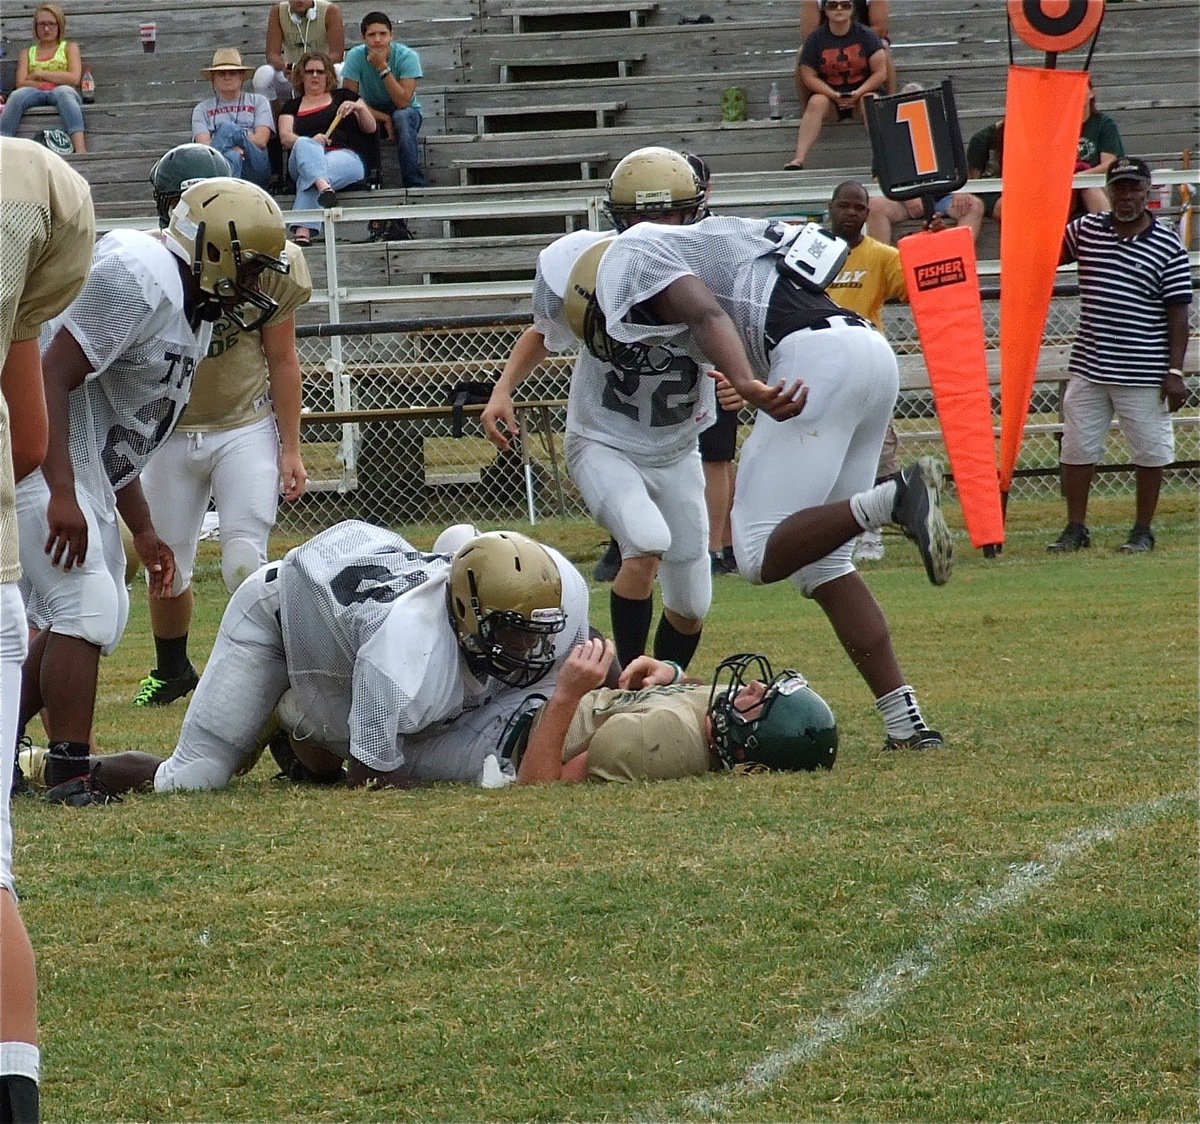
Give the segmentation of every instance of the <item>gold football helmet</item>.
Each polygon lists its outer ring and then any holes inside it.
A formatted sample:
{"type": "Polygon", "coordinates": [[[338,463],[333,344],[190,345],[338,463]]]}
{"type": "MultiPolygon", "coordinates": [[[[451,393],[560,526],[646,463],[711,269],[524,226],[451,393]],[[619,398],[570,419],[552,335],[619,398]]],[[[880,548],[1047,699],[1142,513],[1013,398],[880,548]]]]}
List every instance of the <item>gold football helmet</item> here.
{"type": "Polygon", "coordinates": [[[171,213],[166,230],[167,245],[189,264],[190,272],[202,293],[201,316],[214,320],[224,313],[245,331],[260,327],[277,309],[277,302],[260,290],[257,277],[266,269],[286,274],[289,267],[284,255],[285,225],[280,208],[266,191],[244,180],[221,177],[203,180],[186,188],[171,213]]]}
{"type": "Polygon", "coordinates": [[[549,671],[555,660],[553,636],[565,628],[560,574],[554,560],[544,547],[520,533],[503,531],[480,534],[459,547],[452,561],[447,593],[449,615],[461,648],[475,674],[488,674],[511,686],[526,687],[538,681],[549,671]]]}
{"type": "Polygon", "coordinates": [[[662,147],[646,147],[627,154],[617,165],[608,182],[604,211],[618,231],[626,229],[634,220],[682,211],[685,223],[695,222],[706,198],[705,187],[685,157],[676,151],[662,147]]]}

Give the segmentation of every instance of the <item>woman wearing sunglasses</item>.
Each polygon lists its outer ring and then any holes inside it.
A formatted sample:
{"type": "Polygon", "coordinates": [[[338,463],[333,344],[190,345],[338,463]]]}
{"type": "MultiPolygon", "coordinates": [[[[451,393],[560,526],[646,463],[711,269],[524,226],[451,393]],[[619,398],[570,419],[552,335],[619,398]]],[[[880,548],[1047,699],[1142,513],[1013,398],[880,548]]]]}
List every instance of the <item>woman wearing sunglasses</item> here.
{"type": "Polygon", "coordinates": [[[825,0],[822,10],[827,20],[805,39],[798,61],[799,81],[810,93],[799,127],[795,155],[784,170],[801,170],[824,125],[828,122],[847,120],[856,114],[864,121],[863,98],[881,91],[887,81],[888,52],[885,43],[876,32],[855,20],[853,0],[825,0]]]}
{"type": "MultiPolygon", "coordinates": [[[[291,151],[287,167],[297,186],[294,210],[328,208],[338,205],[336,190],[367,179],[377,122],[366,103],[348,90],[337,88],[333,61],[323,52],[306,52],[293,69],[294,80],[300,93],[282,107],[279,119],[279,137],[284,148],[291,151]]],[[[300,226],[293,229],[292,238],[299,245],[310,245],[313,234],[312,228],[300,226]]]]}

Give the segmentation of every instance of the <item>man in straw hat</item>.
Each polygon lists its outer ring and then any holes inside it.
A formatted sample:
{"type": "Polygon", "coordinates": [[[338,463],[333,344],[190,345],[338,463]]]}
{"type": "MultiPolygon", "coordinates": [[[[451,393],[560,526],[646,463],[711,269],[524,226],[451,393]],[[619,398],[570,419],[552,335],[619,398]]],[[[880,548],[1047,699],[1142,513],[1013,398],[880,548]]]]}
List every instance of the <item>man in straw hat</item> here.
{"type": "Polygon", "coordinates": [[[197,104],[192,113],[193,141],[216,148],[228,161],[234,177],[244,179],[264,188],[270,182],[271,172],[267,146],[273,130],[273,117],[269,100],[261,94],[242,91],[243,84],[253,69],[244,65],[240,53],[235,47],[221,47],[214,52],[212,64],[200,72],[211,80],[214,96],[197,104]]]}

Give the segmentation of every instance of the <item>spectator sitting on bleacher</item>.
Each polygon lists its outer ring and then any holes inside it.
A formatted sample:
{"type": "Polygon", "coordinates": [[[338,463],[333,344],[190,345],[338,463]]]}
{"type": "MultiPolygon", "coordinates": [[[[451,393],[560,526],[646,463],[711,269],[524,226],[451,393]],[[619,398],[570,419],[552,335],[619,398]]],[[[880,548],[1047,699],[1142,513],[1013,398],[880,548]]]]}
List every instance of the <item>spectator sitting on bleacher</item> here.
{"type": "Polygon", "coordinates": [[[34,44],[18,55],[15,85],[0,116],[0,135],[12,137],[17,135],[21,119],[26,110],[41,106],[55,106],[71,139],[75,153],[86,153],[85,124],[79,87],[82,77],[82,61],[78,45],[66,39],[67,19],[58,4],[46,3],[36,8],[33,17],[34,44]]]}
{"type": "Polygon", "coordinates": [[[785,170],[801,170],[809,152],[826,122],[847,120],[856,113],[865,121],[863,99],[881,89],[887,80],[887,51],[881,38],[872,30],[856,21],[853,14],[854,0],[826,0],[824,8],[829,24],[817,28],[803,43],[798,64],[801,82],[811,91],[799,125],[795,157],[784,166],[785,170]]]}
{"type": "MultiPolygon", "coordinates": [[[[373,160],[374,143],[369,137],[377,131],[376,120],[366,102],[348,90],[337,88],[333,61],[322,52],[307,52],[295,63],[294,72],[302,85],[300,95],[283,105],[279,119],[279,135],[282,146],[292,152],[287,166],[297,188],[294,204],[296,210],[337,206],[336,190],[366,179],[373,160]]],[[[312,230],[305,226],[297,226],[291,236],[299,246],[311,244],[312,230]]]]}
{"type": "Polygon", "coordinates": [[[208,145],[221,153],[229,162],[232,175],[265,188],[272,178],[267,144],[275,128],[269,100],[261,94],[244,92],[241,85],[253,70],[243,65],[240,53],[235,47],[223,47],[214,52],[211,66],[200,70],[212,83],[214,96],[199,103],[192,112],[192,132],[195,143],[208,145]]]}
{"type": "MultiPolygon", "coordinates": [[[[336,65],[339,77],[345,50],[345,35],[343,18],[339,4],[326,0],[278,0],[272,6],[268,19],[265,52],[267,62],[256,70],[253,81],[254,90],[275,102],[291,98],[294,92],[292,69],[305,52],[321,52],[328,55],[336,65]]],[[[294,84],[298,89],[302,83],[297,80],[294,84]]]]}
{"type": "Polygon", "coordinates": [[[416,95],[417,80],[424,76],[418,53],[405,45],[394,41],[391,20],[384,12],[372,11],[363,18],[359,26],[365,42],[351,49],[346,59],[342,83],[348,91],[362,96],[377,121],[382,124],[388,139],[396,141],[403,187],[424,187],[427,182],[421,166],[418,137],[423,119],[416,95]]]}
{"type": "MultiPolygon", "coordinates": [[[[888,94],[896,93],[897,83],[889,31],[890,0],[854,0],[854,18],[858,23],[871,29],[881,38],[887,50],[887,79],[885,87],[888,94]]],[[[800,21],[801,45],[819,27],[828,24],[824,0],[803,0],[800,21]]],[[[794,79],[798,96],[802,105],[806,104],[810,92],[803,82],[800,71],[800,52],[797,51],[794,79]]]]}
{"type": "MultiPolygon", "coordinates": [[[[1111,117],[1097,110],[1094,86],[1089,74],[1089,93],[1084,105],[1075,172],[1105,172],[1125,151],[1117,125],[1111,117]]],[[[974,133],[966,146],[969,178],[1000,178],[1002,174],[1002,161],[1004,122],[1003,118],[974,133]]],[[[1074,218],[1084,213],[1099,213],[1109,210],[1110,206],[1105,188],[1080,188],[1073,192],[1069,217],[1074,218]]],[[[1000,223],[1002,198],[998,191],[979,194],[984,207],[984,214],[1000,223]]]]}

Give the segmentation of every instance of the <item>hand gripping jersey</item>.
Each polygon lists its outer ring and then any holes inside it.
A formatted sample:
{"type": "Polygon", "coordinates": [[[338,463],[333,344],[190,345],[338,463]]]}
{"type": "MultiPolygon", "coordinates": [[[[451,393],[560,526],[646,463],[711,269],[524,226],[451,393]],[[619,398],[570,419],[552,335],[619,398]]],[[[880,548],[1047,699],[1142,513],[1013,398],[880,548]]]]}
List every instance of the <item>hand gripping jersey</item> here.
{"type": "Polygon", "coordinates": [[[657,342],[674,339],[687,331],[683,324],[652,324],[633,310],[683,276],[697,276],[710,290],[732,320],[758,376],[765,378],[770,372],[769,351],[781,336],[841,311],[824,293],[811,292],[780,276],[775,262],[800,229],[769,220],[711,217],[698,225],[679,227],[642,223],[620,234],[604,256],[597,275],[596,296],[606,318],[609,336],[624,343],[657,342]],[[784,291],[776,295],[777,281],[784,291]]]}
{"type": "Polygon", "coordinates": [[[715,386],[707,373],[712,365],[698,361],[681,348],[663,346],[656,369],[625,373],[595,358],[569,330],[563,311],[563,298],[571,266],[580,251],[611,233],[579,230],[562,238],[540,254],[533,292],[534,326],[544,335],[547,347],[554,351],[578,350],[569,390],[567,424],[568,431],[620,450],[648,463],[666,463],[695,447],[696,435],[716,420],[715,386]]]}
{"type": "Polygon", "coordinates": [[[115,230],[96,245],[90,277],[77,299],[42,331],[41,344],[43,354],[60,327],[70,332],[93,367],[93,373],[70,395],[70,452],[77,483],[105,510],[113,509],[114,494],[136,477],[148,459],[173,430],[190,396],[195,371],[208,346],[212,325],[205,323],[193,331],[185,314],[183,285],[176,259],[157,237],[133,230],[115,230]]]}

